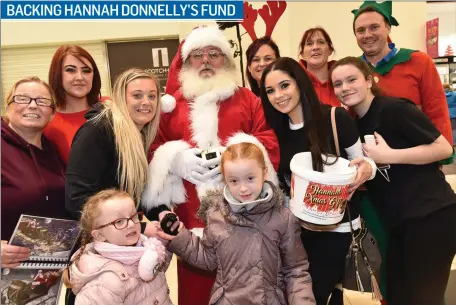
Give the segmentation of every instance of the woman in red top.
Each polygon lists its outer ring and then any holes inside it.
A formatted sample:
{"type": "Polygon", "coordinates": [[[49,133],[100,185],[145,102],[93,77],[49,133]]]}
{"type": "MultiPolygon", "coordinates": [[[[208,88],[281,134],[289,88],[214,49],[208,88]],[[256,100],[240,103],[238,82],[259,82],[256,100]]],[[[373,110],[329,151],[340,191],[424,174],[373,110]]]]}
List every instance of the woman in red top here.
{"type": "Polygon", "coordinates": [[[78,129],[84,124],[86,120],[85,115],[88,109],[100,100],[101,79],[99,71],[93,58],[86,50],[79,46],[73,45],[64,45],[59,48],[54,55],[51,64],[49,72],[49,83],[56,95],[56,113],[54,119],[47,126],[44,131],[45,136],[50,140],[55,143],[64,162],[67,163],[70,150],[73,138],[78,129]]]}
{"type": "Polygon", "coordinates": [[[301,58],[299,62],[306,71],[311,80],[318,97],[321,103],[333,106],[341,106],[340,102],[334,94],[334,90],[329,79],[329,70],[335,61],[328,61],[329,56],[333,54],[335,50],[331,39],[328,33],[321,27],[307,29],[303,35],[300,44],[299,55],[301,58]]]}

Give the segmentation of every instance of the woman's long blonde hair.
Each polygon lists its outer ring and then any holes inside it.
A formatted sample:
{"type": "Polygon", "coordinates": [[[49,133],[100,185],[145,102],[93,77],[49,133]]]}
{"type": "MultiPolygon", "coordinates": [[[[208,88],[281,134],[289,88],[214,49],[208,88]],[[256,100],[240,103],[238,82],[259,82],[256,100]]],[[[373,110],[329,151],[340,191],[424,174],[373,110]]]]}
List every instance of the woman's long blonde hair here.
{"type": "Polygon", "coordinates": [[[107,101],[102,112],[93,119],[95,121],[105,116],[111,121],[113,128],[118,156],[119,163],[117,169],[117,174],[120,180],[120,189],[124,190],[130,194],[134,199],[137,207],[139,205],[142,193],[148,178],[148,162],[147,158],[149,149],[157,134],[159,126],[161,107],[159,83],[154,75],[137,68],[131,68],[124,72],[117,78],[113,88],[112,101],[107,101]],[[126,88],[129,83],[138,78],[147,78],[153,80],[157,87],[157,103],[155,117],[139,131],[136,125],[130,116],[128,111],[126,99],[126,88]]]}

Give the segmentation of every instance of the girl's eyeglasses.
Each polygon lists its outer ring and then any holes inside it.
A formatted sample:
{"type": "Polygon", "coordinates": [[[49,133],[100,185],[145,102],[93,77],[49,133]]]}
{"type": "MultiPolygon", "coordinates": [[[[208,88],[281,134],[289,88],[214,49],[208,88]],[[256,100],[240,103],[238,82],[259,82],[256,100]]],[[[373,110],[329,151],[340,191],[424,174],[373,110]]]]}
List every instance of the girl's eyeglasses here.
{"type": "Polygon", "coordinates": [[[142,215],[140,215],[142,214],[137,212],[129,218],[120,218],[106,224],[98,227],[98,229],[100,229],[108,226],[113,225],[116,229],[121,230],[127,227],[130,220],[135,224],[139,223],[142,215]]]}

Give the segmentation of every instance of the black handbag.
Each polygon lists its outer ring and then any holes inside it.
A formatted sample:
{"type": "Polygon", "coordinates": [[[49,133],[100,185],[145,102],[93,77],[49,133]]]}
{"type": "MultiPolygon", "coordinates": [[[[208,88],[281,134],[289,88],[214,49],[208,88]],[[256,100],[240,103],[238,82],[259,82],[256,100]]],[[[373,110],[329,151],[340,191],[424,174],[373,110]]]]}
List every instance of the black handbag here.
{"type": "Polygon", "coordinates": [[[361,292],[371,292],[374,300],[382,301],[382,295],[378,285],[380,281],[380,270],[382,262],[382,258],[376,241],[364,224],[364,220],[361,220],[361,228],[356,232],[354,232],[350,213],[349,209],[347,207],[346,212],[348,213],[350,226],[352,237],[352,241],[348,252],[346,256],[345,269],[345,274],[343,282],[343,288],[361,292]]]}

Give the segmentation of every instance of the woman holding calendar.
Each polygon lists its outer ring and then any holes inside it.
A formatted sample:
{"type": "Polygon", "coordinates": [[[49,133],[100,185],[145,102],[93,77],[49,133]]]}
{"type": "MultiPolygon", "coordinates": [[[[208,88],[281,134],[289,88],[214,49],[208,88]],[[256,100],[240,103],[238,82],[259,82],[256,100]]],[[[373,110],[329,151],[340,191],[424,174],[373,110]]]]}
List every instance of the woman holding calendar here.
{"type": "Polygon", "coordinates": [[[65,218],[69,216],[63,205],[65,190],[65,167],[56,148],[43,134],[43,130],[55,115],[55,99],[50,86],[35,76],[17,81],[13,86],[5,101],[6,108],[1,123],[1,202],[2,206],[1,231],[1,268],[8,268],[16,267],[30,256],[30,250],[25,247],[19,247],[7,244],[14,231],[21,214],[33,215],[47,217],[65,218]]]}
{"type": "Polygon", "coordinates": [[[371,200],[388,231],[390,239],[387,258],[387,305],[411,304],[415,305],[442,304],[452,261],[456,253],[456,196],[440,170],[438,161],[452,156],[452,147],[431,122],[414,104],[407,100],[380,96],[379,92],[368,65],[360,59],[353,57],[347,57],[334,64],[331,73],[331,79],[336,95],[344,105],[350,107],[358,116],[357,121],[360,134],[367,141],[364,145],[365,153],[377,163],[380,174],[367,184],[371,200]],[[375,136],[375,141],[368,143],[371,137],[375,136]]]}

